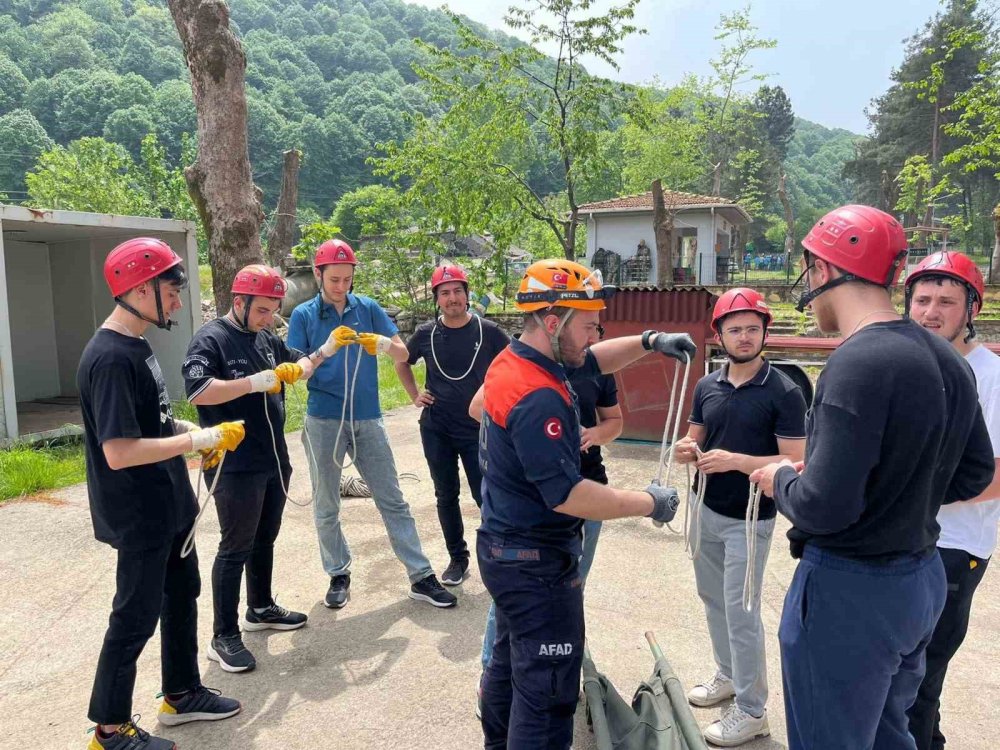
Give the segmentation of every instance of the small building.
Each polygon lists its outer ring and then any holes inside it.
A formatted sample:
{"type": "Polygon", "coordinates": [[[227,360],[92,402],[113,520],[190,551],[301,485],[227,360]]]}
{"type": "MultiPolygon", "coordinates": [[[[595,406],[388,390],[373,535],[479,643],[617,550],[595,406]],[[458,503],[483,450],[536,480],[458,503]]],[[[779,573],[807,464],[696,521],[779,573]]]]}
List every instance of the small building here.
{"type": "MultiPolygon", "coordinates": [[[[730,270],[741,251],[735,247],[739,229],[750,224],[753,218],[737,203],[727,198],[664,190],[665,209],[674,215],[673,282],[680,284],[712,285],[729,283],[730,270]]],[[[586,220],[587,232],[586,262],[600,269],[608,282],[622,285],[667,284],[667,279],[656,279],[657,265],[652,192],[580,205],[579,215],[586,220]]]]}
{"type": "Polygon", "coordinates": [[[156,353],[172,398],[183,398],[181,365],[193,332],[201,323],[201,316],[195,223],[189,221],[39,209],[0,204],[0,437],[0,445],[18,440],[46,439],[80,431],[80,419],[76,375],[81,352],[98,326],[114,307],[103,277],[103,262],[113,246],[136,236],[152,236],[167,242],[184,260],[191,281],[184,297],[184,309],[174,318],[178,324],[171,333],[151,327],[145,335],[156,353]]]}

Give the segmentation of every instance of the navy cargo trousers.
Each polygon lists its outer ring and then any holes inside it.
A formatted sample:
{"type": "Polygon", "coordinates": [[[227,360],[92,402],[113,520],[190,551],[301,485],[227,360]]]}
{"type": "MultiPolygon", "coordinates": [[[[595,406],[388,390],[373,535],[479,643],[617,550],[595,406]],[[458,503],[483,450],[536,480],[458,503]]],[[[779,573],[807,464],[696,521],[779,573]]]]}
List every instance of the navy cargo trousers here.
{"type": "Polygon", "coordinates": [[[504,539],[479,531],[477,553],[481,576],[495,603],[497,632],[493,653],[482,679],[482,720],[486,750],[568,750],[573,740],[573,719],[578,697],[585,636],[582,588],[577,554],[550,548],[532,549],[528,545],[505,543],[504,539]]]}

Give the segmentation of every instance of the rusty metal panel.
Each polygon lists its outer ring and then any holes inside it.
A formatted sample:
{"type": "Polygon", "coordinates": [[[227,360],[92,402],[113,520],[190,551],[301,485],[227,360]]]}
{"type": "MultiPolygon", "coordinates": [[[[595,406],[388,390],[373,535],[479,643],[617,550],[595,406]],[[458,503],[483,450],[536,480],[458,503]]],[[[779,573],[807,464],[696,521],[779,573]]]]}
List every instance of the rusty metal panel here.
{"type": "MultiPolygon", "coordinates": [[[[716,298],[712,293],[700,287],[679,287],[669,290],[652,287],[631,287],[620,290],[610,301],[601,318],[608,338],[636,334],[648,329],[689,333],[698,344],[711,338],[710,317],[716,298]]],[[[661,440],[667,415],[675,361],[658,355],[648,355],[616,374],[620,402],[624,418],[623,438],[656,441],[661,440]]],[[[682,411],[682,434],[686,434],[686,422],[692,403],[694,384],[705,371],[706,348],[700,345],[692,365],[687,394],[682,411]]]]}

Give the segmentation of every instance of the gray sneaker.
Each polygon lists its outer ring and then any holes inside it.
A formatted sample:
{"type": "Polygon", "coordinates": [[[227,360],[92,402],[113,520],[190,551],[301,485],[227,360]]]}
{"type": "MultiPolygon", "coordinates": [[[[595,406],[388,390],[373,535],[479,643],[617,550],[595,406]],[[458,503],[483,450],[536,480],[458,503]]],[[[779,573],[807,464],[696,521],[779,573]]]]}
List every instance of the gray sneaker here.
{"type": "Polygon", "coordinates": [[[256,664],[255,659],[251,652],[244,645],[240,633],[229,635],[213,637],[207,651],[207,658],[218,663],[225,672],[235,673],[254,670],[256,664]]]}
{"type": "Polygon", "coordinates": [[[708,707],[718,704],[736,695],[732,680],[718,671],[710,680],[695,686],[688,693],[687,698],[692,705],[700,707],[708,707]]]}

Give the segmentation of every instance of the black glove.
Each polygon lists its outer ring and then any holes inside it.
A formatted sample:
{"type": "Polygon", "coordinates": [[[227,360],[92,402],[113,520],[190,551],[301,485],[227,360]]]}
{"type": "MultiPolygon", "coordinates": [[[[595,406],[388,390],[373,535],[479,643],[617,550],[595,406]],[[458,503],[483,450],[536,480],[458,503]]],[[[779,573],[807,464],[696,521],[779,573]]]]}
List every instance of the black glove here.
{"type": "Polygon", "coordinates": [[[672,357],[682,362],[686,362],[689,355],[692,361],[697,351],[697,347],[691,337],[687,333],[673,334],[649,330],[642,334],[643,345],[647,350],[656,351],[667,356],[672,357]]]}
{"type": "Polygon", "coordinates": [[[673,487],[663,486],[653,482],[644,490],[653,497],[654,503],[653,511],[647,516],[653,519],[654,523],[661,525],[672,521],[679,506],[680,501],[677,489],[673,487]]]}

